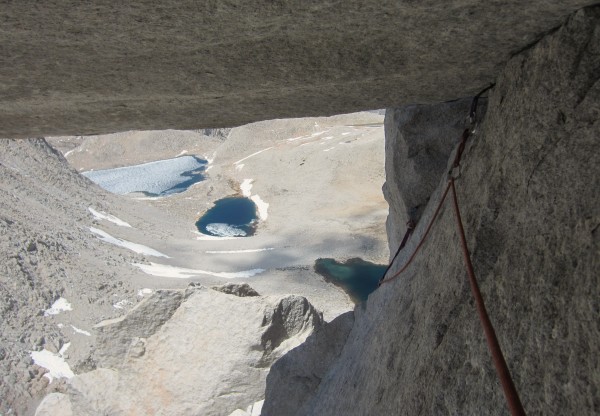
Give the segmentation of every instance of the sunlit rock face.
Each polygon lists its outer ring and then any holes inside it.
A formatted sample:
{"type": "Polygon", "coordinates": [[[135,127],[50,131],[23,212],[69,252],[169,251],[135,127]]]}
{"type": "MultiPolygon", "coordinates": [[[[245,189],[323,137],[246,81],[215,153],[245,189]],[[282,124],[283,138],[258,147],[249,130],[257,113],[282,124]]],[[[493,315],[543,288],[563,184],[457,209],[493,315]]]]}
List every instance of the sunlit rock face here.
{"type": "MultiPolygon", "coordinates": [[[[597,323],[599,291],[598,278],[600,243],[598,197],[592,190],[600,188],[600,154],[598,150],[600,99],[598,76],[600,68],[600,7],[577,11],[564,26],[509,61],[489,96],[487,112],[479,128],[467,143],[456,185],[471,256],[487,308],[524,407],[528,413],[595,414],[598,408],[599,331],[597,323]]],[[[479,414],[502,415],[509,414],[472,299],[459,246],[454,215],[448,200],[424,245],[404,274],[371,294],[365,305],[355,309],[355,322],[339,357],[321,378],[319,387],[306,388],[302,396],[273,385],[268,386],[264,414],[290,415],[479,414]],[[283,399],[271,393],[289,394],[296,407],[273,412],[274,405],[283,399]]],[[[446,172],[441,174],[410,241],[390,271],[391,276],[404,265],[423,235],[447,183],[446,172]]],[[[294,384],[304,373],[293,366],[292,356],[275,365],[272,381],[284,385],[284,376],[294,384]]],[[[430,120],[449,121],[448,130],[454,128],[452,103],[420,109],[430,120]]],[[[387,172],[395,176],[394,163],[407,163],[397,159],[406,144],[399,141],[389,145],[387,172]]],[[[398,211],[407,210],[403,200],[391,200],[398,211]]],[[[453,158],[451,153],[444,171],[448,170],[453,158]]],[[[387,234],[404,232],[390,227],[387,234]]],[[[311,355],[308,343],[303,353],[311,355]]]]}
{"type": "Polygon", "coordinates": [[[466,0],[406,2],[374,0],[282,2],[200,2],[189,0],[167,5],[158,1],[147,0],[139,2],[85,4],[75,1],[47,2],[34,8],[29,2],[12,2],[3,5],[0,38],[0,137],[26,137],[172,128],[185,129],[239,125],[251,121],[281,117],[334,114],[412,103],[439,102],[471,95],[496,77],[506,60],[562,23],[569,13],[594,1],[586,0],[538,0],[526,2],[475,2],[466,0]]]}

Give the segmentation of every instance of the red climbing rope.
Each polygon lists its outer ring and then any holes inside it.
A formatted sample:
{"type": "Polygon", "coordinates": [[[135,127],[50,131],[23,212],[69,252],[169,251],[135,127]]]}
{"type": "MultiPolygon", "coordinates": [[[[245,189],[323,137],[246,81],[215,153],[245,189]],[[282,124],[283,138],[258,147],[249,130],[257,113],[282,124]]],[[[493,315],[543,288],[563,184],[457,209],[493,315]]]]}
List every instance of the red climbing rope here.
{"type": "Polygon", "coordinates": [[[400,270],[390,277],[386,279],[381,280],[379,284],[380,286],[393,280],[399,277],[408,267],[416,256],[419,251],[424,243],[438,215],[445,200],[450,189],[450,184],[448,184],[439,202],[434,214],[427,227],[421,239],[410,257],[404,266],[400,270]]]}
{"type": "Polygon", "coordinates": [[[475,300],[477,310],[486,338],[487,343],[499,378],[510,410],[513,416],[523,416],[526,414],[522,405],[502,352],[492,324],[489,318],[475,275],[468,248],[458,202],[454,178],[450,177],[449,183],[452,193],[454,209],[463,255],[473,297],[475,300]]]}
{"type": "MultiPolygon", "coordinates": [[[[486,309],[475,275],[469,252],[459,207],[455,184],[455,179],[450,173],[450,178],[433,215],[421,239],[405,264],[400,270],[387,279],[383,278],[380,282],[380,286],[397,278],[406,270],[422,247],[445,201],[449,191],[452,190],[453,205],[466,269],[473,297],[475,301],[480,321],[483,328],[488,346],[510,411],[513,416],[522,416],[526,415],[503,355],[494,329],[486,309]]],[[[458,169],[467,140],[472,132],[467,128],[463,132],[452,167],[458,169]]],[[[494,86],[490,85],[474,98],[469,116],[472,123],[474,119],[477,102],[482,93],[494,86]]],[[[389,270],[399,252],[412,232],[409,228],[399,249],[385,273],[389,270]]]]}

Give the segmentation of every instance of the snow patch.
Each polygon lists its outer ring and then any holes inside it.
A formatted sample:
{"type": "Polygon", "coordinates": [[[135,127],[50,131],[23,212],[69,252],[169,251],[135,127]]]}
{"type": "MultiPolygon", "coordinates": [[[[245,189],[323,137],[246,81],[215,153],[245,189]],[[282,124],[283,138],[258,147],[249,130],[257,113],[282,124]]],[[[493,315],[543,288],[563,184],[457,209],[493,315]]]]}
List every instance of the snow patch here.
{"type": "Polygon", "coordinates": [[[244,197],[249,197],[251,196],[251,192],[252,184],[254,180],[252,179],[244,179],[244,180],[240,186],[240,188],[244,197]]]}
{"type": "Polygon", "coordinates": [[[241,171],[245,165],[244,164],[240,164],[235,166],[236,171],[241,171]]]}
{"type": "Polygon", "coordinates": [[[73,325],[71,325],[71,326],[75,333],[78,333],[87,336],[91,336],[91,333],[89,332],[78,328],[73,325]]]}
{"type": "Polygon", "coordinates": [[[260,416],[262,411],[262,408],[264,404],[264,398],[263,400],[255,402],[247,407],[246,410],[238,409],[237,409],[227,416],[260,416]]]}
{"type": "Polygon", "coordinates": [[[273,249],[275,248],[272,247],[268,248],[254,249],[232,250],[225,250],[217,251],[213,250],[205,251],[205,253],[210,254],[228,254],[245,253],[249,253],[266,251],[275,250],[273,249]]]}
{"type": "Polygon", "coordinates": [[[126,227],[130,227],[131,229],[131,225],[124,221],[123,221],[116,217],[112,215],[98,212],[91,207],[88,207],[89,212],[97,219],[100,220],[106,220],[120,226],[126,227]]]}
{"type": "Polygon", "coordinates": [[[170,257],[158,251],[146,246],[139,244],[116,238],[101,230],[93,227],[89,227],[90,231],[98,236],[99,239],[110,244],[126,248],[139,254],[157,257],[163,257],[168,258],[170,257]]]}
{"type": "Polygon", "coordinates": [[[112,306],[116,309],[123,309],[128,305],[132,303],[129,300],[125,299],[122,300],[117,302],[112,306]]]}
{"type": "Polygon", "coordinates": [[[197,239],[196,240],[206,241],[225,240],[232,240],[240,238],[241,237],[229,237],[217,236],[209,235],[201,233],[198,232],[199,236],[195,238],[197,239]]]}
{"type": "Polygon", "coordinates": [[[260,220],[265,221],[268,217],[268,210],[269,204],[265,202],[258,195],[254,195],[249,198],[256,204],[256,205],[258,209],[258,212],[260,220]]]}
{"type": "Polygon", "coordinates": [[[73,310],[72,305],[64,298],[61,297],[53,303],[49,309],[45,310],[44,315],[45,316],[56,315],[64,311],[69,311],[73,310]]]}
{"type": "Polygon", "coordinates": [[[35,364],[48,370],[48,373],[43,375],[48,378],[50,383],[52,382],[54,378],[70,378],[74,377],[74,374],[65,360],[63,356],[66,351],[69,347],[71,343],[63,344],[63,346],[57,355],[46,349],[40,351],[31,351],[30,355],[35,364]]]}
{"type": "Polygon", "coordinates": [[[312,136],[298,136],[300,137],[296,137],[287,139],[287,141],[291,142],[299,140],[306,139],[312,136]]]}
{"type": "Polygon", "coordinates": [[[189,152],[186,150],[184,150],[180,152],[176,157],[178,157],[183,155],[189,152]]]}
{"type": "Polygon", "coordinates": [[[140,297],[144,297],[144,296],[152,293],[153,291],[152,289],[148,288],[142,288],[144,289],[140,289],[137,293],[137,296],[140,297]]]}
{"type": "Polygon", "coordinates": [[[332,147],[324,150],[322,151],[327,152],[334,149],[336,147],[332,147]]]}
{"type": "Polygon", "coordinates": [[[214,272],[195,269],[189,269],[155,263],[146,264],[132,263],[135,266],[139,268],[144,272],[151,275],[164,277],[183,278],[188,278],[199,275],[209,275],[228,279],[237,278],[248,278],[265,271],[265,269],[255,269],[238,272],[214,272]]]}
{"type": "Polygon", "coordinates": [[[239,165],[239,163],[266,151],[267,151],[273,148],[273,146],[272,146],[254,153],[244,158],[239,160],[236,162],[234,162],[234,165],[239,165]]]}

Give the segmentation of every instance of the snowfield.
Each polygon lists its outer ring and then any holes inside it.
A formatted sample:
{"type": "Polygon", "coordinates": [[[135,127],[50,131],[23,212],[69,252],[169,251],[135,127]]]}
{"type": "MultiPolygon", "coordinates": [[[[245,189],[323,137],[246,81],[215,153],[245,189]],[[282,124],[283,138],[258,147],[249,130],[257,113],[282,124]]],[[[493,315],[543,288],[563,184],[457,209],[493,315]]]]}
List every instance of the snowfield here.
{"type": "Polygon", "coordinates": [[[89,230],[93,233],[97,235],[99,239],[107,243],[115,245],[121,247],[126,248],[140,254],[157,257],[163,257],[168,258],[170,257],[158,251],[146,246],[139,244],[116,238],[107,233],[102,230],[93,227],[89,227],[89,230]]]}
{"type": "Polygon", "coordinates": [[[206,161],[193,156],[183,156],[170,159],[157,161],[133,166],[94,171],[83,172],[82,174],[108,191],[118,194],[125,194],[135,192],[143,192],[155,195],[167,195],[185,190],[187,182],[196,182],[193,177],[201,174],[197,171],[203,170],[208,165],[206,161]]]}

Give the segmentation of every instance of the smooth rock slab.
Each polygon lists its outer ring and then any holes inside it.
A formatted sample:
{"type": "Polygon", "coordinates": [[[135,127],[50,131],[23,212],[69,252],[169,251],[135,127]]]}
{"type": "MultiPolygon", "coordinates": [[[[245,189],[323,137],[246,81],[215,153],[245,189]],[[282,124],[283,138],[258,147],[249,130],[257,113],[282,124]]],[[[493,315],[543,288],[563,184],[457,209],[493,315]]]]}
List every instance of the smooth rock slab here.
{"type": "Polygon", "coordinates": [[[39,4],[26,1],[3,3],[0,37],[0,137],[33,137],[43,135],[69,135],[170,128],[187,129],[238,125],[262,119],[343,113],[413,103],[438,102],[471,95],[495,78],[511,56],[539,39],[544,33],[562,24],[569,13],[595,1],[585,0],[538,0],[526,2],[476,2],[464,0],[406,2],[373,0],[281,2],[200,2],[189,0],[166,4],[155,0],[145,0],[132,3],[97,2],[92,5],[70,0],[39,4]]]}

